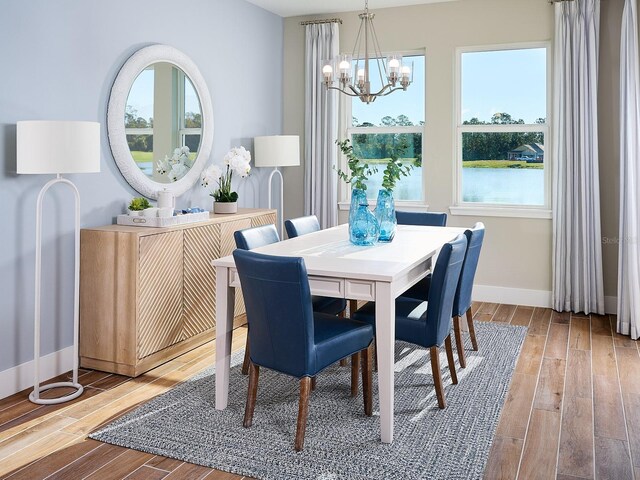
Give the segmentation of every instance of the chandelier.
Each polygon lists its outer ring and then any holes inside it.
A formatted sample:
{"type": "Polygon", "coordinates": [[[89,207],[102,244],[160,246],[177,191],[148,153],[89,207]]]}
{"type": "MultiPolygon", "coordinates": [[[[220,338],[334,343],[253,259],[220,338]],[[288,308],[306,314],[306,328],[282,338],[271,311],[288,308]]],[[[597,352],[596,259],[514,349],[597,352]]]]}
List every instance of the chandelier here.
{"type": "Polygon", "coordinates": [[[361,23],[351,55],[341,54],[337,58],[324,62],[322,71],[324,84],[327,89],[337,90],[349,96],[358,97],[364,102],[368,104],[374,101],[378,97],[385,96],[397,90],[406,90],[412,81],[412,68],[408,65],[403,65],[401,55],[391,54],[383,58],[373,23],[374,14],[369,12],[368,5],[368,0],[365,0],[365,11],[359,15],[361,23]],[[381,88],[376,92],[371,92],[371,68],[370,61],[375,62],[378,72],[381,88]],[[337,79],[338,86],[332,86],[337,79]]]}

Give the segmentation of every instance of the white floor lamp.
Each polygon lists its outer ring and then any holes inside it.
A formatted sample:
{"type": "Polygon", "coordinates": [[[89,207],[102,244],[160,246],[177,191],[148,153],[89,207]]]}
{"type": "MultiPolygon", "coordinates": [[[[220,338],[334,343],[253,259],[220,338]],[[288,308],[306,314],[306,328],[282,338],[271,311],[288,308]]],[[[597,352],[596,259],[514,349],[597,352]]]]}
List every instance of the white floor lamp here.
{"type": "Polygon", "coordinates": [[[37,199],[36,222],[35,269],[34,352],[34,390],[29,396],[30,401],[39,404],[59,404],[76,398],[83,393],[83,387],[78,382],[79,287],[80,196],[76,187],[70,180],[60,177],[64,173],[91,173],[100,171],[100,124],[95,122],[55,121],[22,121],[17,123],[17,174],[56,174],[56,178],[46,183],[40,191],[37,199]],[[73,377],[71,382],[59,382],[41,386],[39,369],[40,357],[41,277],[42,209],[43,198],[50,187],[58,183],[69,186],[75,194],[75,234],[74,241],[75,261],[74,284],[74,342],[73,377]],[[58,387],[70,387],[76,390],[70,394],[51,399],[40,399],[41,392],[58,387]]]}
{"type": "Polygon", "coordinates": [[[283,235],[283,213],[284,209],[283,200],[283,196],[284,186],[282,174],[277,167],[300,166],[299,136],[295,135],[278,135],[274,136],[262,136],[254,138],[255,167],[273,167],[274,169],[269,176],[268,183],[268,208],[271,208],[272,203],[272,180],[276,172],[280,178],[280,208],[279,223],[280,227],[279,232],[282,239],[283,235]]]}

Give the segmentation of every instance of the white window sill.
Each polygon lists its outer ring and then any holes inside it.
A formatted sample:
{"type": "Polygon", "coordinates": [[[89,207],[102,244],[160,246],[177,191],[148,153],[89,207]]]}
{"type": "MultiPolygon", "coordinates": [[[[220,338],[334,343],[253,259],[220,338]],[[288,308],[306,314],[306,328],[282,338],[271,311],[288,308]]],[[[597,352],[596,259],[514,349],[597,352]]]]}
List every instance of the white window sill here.
{"type": "MultiPolygon", "coordinates": [[[[396,201],[395,206],[396,210],[407,211],[414,211],[418,212],[423,211],[428,211],[429,205],[423,203],[417,202],[406,202],[396,201]]],[[[341,211],[348,211],[350,208],[350,202],[338,202],[338,209],[341,211]]],[[[377,201],[373,200],[368,200],[369,207],[375,207],[377,201]]]]}
{"type": "Polygon", "coordinates": [[[473,216],[502,217],[521,218],[548,219],[552,219],[552,210],[544,208],[507,206],[466,205],[462,206],[450,206],[449,210],[452,215],[473,216]]]}

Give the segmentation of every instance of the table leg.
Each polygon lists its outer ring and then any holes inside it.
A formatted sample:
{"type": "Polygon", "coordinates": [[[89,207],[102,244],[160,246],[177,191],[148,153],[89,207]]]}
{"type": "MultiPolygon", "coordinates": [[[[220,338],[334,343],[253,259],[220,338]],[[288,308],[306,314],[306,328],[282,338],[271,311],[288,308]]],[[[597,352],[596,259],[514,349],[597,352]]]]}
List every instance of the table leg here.
{"type": "Polygon", "coordinates": [[[218,411],[227,408],[228,400],[230,361],[235,300],[235,288],[229,286],[229,269],[226,267],[216,267],[216,352],[215,407],[218,411]]]}
{"type": "Polygon", "coordinates": [[[394,417],[394,361],[395,339],[395,300],[389,283],[376,282],[375,305],[376,331],[376,341],[378,368],[381,438],[382,443],[391,443],[393,439],[394,417]]]}

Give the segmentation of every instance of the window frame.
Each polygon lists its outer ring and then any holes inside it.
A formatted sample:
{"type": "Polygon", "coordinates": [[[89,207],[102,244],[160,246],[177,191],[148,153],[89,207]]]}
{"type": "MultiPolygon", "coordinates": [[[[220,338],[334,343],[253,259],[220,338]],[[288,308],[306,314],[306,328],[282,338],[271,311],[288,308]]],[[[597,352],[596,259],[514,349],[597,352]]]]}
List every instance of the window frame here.
{"type": "MultiPolygon", "coordinates": [[[[396,206],[402,206],[404,210],[427,210],[424,165],[425,157],[424,152],[427,110],[426,106],[427,98],[426,92],[427,76],[427,58],[425,49],[398,52],[394,52],[403,56],[423,56],[425,65],[424,86],[424,115],[425,119],[423,125],[405,126],[388,126],[356,127],[352,126],[352,104],[353,98],[342,94],[339,99],[339,109],[340,113],[339,120],[339,140],[350,139],[353,134],[393,134],[400,133],[413,134],[417,133],[421,134],[422,142],[423,175],[421,180],[422,186],[422,200],[395,200],[396,206]]],[[[349,210],[351,198],[351,187],[339,179],[338,190],[338,210],[349,210]]],[[[346,157],[338,151],[338,168],[344,171],[348,170],[346,157]]],[[[375,206],[376,199],[368,199],[369,206],[375,206]]],[[[381,52],[381,58],[386,58],[390,53],[381,52]]]]}
{"type": "Polygon", "coordinates": [[[455,82],[454,148],[455,154],[454,183],[454,204],[449,208],[451,215],[478,215],[504,217],[542,218],[552,219],[551,192],[552,148],[551,128],[552,68],[550,42],[524,42],[518,43],[456,47],[455,82]],[[462,57],[464,53],[487,52],[513,50],[539,49],[543,47],[546,51],[546,122],[542,124],[516,124],[500,125],[496,124],[482,125],[463,125],[462,112],[462,57]],[[463,149],[462,134],[472,132],[499,133],[512,132],[543,132],[545,157],[544,164],[544,205],[505,204],[472,202],[463,202],[462,197],[462,182],[463,166],[462,157],[463,149]]]}

